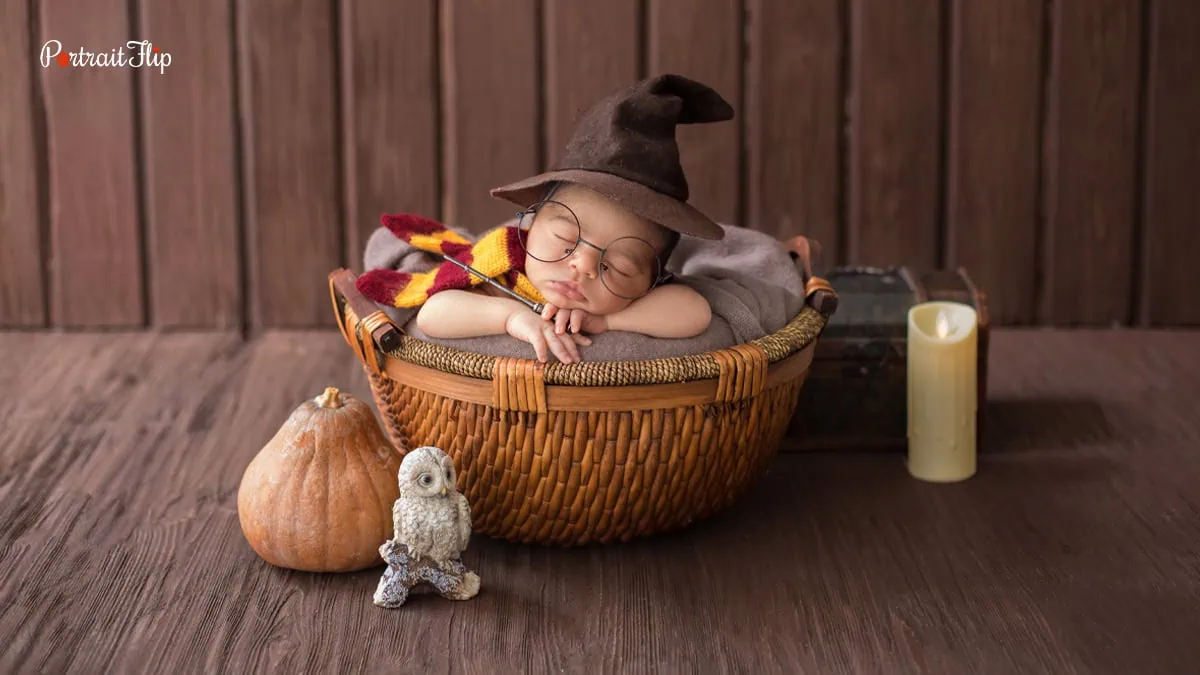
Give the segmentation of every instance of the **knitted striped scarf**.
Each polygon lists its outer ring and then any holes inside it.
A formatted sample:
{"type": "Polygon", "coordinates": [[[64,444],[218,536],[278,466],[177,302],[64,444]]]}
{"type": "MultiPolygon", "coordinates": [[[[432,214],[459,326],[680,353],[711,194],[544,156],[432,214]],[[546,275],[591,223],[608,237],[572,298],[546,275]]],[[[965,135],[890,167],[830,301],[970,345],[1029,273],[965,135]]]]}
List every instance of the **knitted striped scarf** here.
{"type": "Polygon", "coordinates": [[[355,287],[366,297],[378,303],[399,308],[420,307],[432,294],[449,289],[468,289],[487,282],[449,261],[440,259],[445,254],[480,271],[503,285],[536,302],[546,301],[524,273],[525,256],[516,226],[504,226],[491,230],[474,244],[438,221],[412,214],[384,214],[380,221],[393,235],[417,249],[436,254],[440,263],[428,272],[415,273],[386,269],[373,269],[358,277],[355,287]]]}

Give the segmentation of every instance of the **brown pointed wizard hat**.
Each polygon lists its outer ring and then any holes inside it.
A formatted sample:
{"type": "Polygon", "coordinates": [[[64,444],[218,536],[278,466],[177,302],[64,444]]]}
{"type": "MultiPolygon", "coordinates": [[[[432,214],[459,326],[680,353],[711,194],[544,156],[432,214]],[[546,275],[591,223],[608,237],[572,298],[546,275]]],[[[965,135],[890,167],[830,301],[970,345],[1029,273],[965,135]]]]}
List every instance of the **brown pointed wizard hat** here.
{"type": "Polygon", "coordinates": [[[619,203],[645,218],[677,232],[706,239],[722,239],[724,232],[716,223],[689,203],[689,187],[681,165],[675,131],[677,125],[715,122],[733,119],[735,113],[729,103],[710,87],[680,75],[664,74],[644,80],[608,96],[586,111],[579,119],[561,157],[550,171],[492,190],[492,195],[526,208],[543,199],[548,183],[562,181],[583,185],[619,203]]]}

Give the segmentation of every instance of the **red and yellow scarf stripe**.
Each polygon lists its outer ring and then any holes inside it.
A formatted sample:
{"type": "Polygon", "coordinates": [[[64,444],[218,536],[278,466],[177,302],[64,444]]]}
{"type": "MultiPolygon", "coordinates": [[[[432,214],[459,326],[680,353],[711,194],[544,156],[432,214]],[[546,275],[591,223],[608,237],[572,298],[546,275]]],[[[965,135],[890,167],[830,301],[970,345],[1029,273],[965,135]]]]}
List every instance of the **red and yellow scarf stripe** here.
{"type": "Polygon", "coordinates": [[[358,277],[356,284],[358,290],[373,301],[399,308],[419,307],[433,294],[446,289],[469,289],[485,281],[452,263],[441,259],[442,253],[476,269],[534,302],[546,302],[524,273],[525,256],[516,226],[499,227],[488,232],[474,244],[438,221],[412,214],[384,214],[380,222],[398,238],[417,249],[436,254],[441,263],[428,272],[412,273],[386,269],[371,270],[358,277]]]}

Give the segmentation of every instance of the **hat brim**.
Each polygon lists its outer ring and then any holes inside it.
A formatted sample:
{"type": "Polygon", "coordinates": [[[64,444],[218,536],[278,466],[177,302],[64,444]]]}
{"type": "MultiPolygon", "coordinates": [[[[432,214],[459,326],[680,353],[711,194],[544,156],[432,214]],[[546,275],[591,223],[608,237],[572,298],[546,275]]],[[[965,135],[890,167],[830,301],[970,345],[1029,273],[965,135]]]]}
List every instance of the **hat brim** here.
{"type": "Polygon", "coordinates": [[[641,184],[610,173],[580,169],[564,169],[544,173],[491,190],[491,195],[514,203],[524,208],[543,200],[547,183],[562,181],[583,185],[616,202],[647,219],[679,233],[709,240],[719,240],[724,238],[724,230],[716,223],[691,205],[658,192],[641,184]]]}

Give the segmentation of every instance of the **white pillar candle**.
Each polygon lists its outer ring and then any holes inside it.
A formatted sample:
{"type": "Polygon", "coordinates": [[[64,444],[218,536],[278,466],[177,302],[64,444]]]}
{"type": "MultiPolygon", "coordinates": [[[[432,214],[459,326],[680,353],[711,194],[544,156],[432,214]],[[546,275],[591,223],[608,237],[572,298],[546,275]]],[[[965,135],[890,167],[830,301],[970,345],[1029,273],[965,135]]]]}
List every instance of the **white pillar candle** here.
{"type": "Polygon", "coordinates": [[[969,305],[952,302],[928,302],[913,306],[908,313],[907,356],[908,472],[917,479],[936,482],[951,482],[964,480],[973,476],[976,470],[977,350],[977,314],[969,305]]]}

